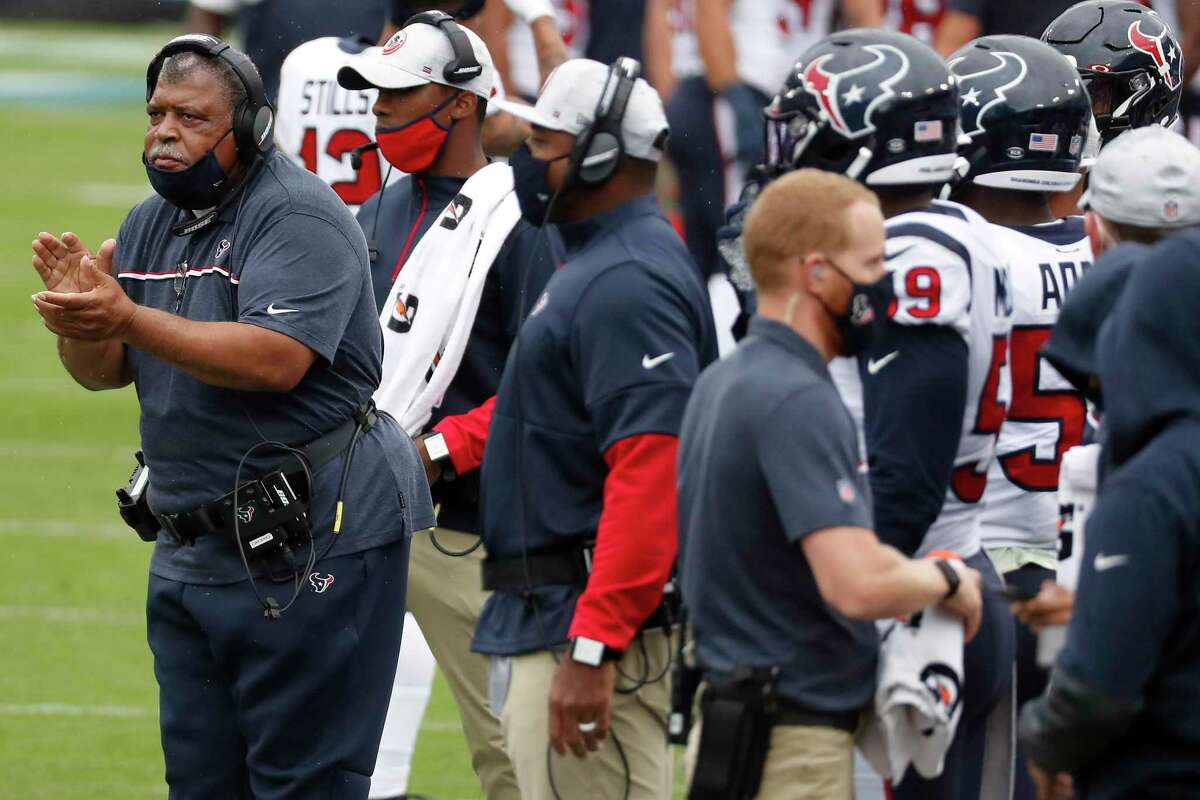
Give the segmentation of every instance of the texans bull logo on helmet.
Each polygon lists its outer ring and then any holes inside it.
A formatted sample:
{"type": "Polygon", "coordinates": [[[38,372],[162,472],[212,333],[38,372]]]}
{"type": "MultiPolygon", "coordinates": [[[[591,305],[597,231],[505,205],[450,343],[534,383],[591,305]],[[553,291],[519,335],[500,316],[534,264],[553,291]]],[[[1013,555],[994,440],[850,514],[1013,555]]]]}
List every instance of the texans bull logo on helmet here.
{"type": "Polygon", "coordinates": [[[803,75],[807,91],[814,96],[835,129],[852,140],[876,131],[871,116],[877,107],[895,95],[891,88],[905,76],[909,69],[909,58],[898,48],[884,44],[864,45],[860,50],[872,54],[873,60],[867,63],[837,70],[838,53],[827,53],[813,60],[805,69],[803,75]]]}
{"type": "Polygon", "coordinates": [[[1129,40],[1134,49],[1146,54],[1152,59],[1160,76],[1169,89],[1173,90],[1180,85],[1182,62],[1178,50],[1168,36],[1165,25],[1156,35],[1148,35],[1143,31],[1140,19],[1129,26],[1128,33],[1129,40]]]}
{"type": "MultiPolygon", "coordinates": [[[[1017,86],[1025,79],[1028,69],[1025,60],[1015,53],[995,51],[988,54],[995,58],[995,63],[981,70],[966,74],[958,74],[960,85],[962,129],[970,137],[984,132],[985,118],[988,112],[1006,99],[1005,92],[1017,86]]],[[[963,58],[952,60],[949,65],[953,69],[963,58]]]]}

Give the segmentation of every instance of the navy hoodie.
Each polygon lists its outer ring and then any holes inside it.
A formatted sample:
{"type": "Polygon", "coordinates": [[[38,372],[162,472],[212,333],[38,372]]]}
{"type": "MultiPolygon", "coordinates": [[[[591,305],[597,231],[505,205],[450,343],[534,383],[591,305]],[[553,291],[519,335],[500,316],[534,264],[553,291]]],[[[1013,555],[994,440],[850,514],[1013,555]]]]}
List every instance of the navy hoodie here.
{"type": "Polygon", "coordinates": [[[1021,742],[1033,761],[1053,771],[1073,772],[1080,798],[1193,797],[1200,782],[1200,306],[1200,231],[1179,234],[1144,252],[1100,336],[1095,358],[1105,399],[1105,459],[1111,469],[1089,521],[1075,613],[1047,695],[1027,705],[1021,715],[1021,742]]]}

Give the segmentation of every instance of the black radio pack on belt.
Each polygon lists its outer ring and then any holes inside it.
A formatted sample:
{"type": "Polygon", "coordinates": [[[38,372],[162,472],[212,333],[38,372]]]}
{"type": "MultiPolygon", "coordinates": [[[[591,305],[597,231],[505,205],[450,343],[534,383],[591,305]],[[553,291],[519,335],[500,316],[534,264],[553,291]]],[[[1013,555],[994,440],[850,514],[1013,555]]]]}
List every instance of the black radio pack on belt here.
{"type": "Polygon", "coordinates": [[[740,670],[729,682],[707,686],[700,703],[703,724],[696,764],[687,800],[748,800],[758,793],[769,748],[772,729],[778,709],[777,687],[779,672],[778,667],[740,670]]]}
{"type": "Polygon", "coordinates": [[[347,470],[357,437],[372,427],[377,419],[373,404],[369,405],[329,433],[297,450],[280,466],[263,477],[239,483],[236,489],[190,512],[154,515],[145,497],[151,473],[140,450],[136,455],[138,464],[127,486],[117,490],[118,507],[123,519],[144,541],[154,541],[160,528],[168,531],[183,544],[190,545],[203,536],[215,534],[237,539],[248,559],[263,565],[281,551],[303,545],[312,540],[308,514],[311,493],[310,474],[342,453],[347,453],[347,470]]]}

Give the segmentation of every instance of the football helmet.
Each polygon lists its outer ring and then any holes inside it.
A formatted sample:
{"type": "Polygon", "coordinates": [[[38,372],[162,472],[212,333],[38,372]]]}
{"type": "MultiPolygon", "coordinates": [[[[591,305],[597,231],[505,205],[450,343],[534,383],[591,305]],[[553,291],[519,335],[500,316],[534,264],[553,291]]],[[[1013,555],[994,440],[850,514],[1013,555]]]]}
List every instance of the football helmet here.
{"type": "Polygon", "coordinates": [[[1106,143],[1125,130],[1155,124],[1170,126],[1177,117],[1182,88],[1182,52],[1174,35],[1165,21],[1157,14],[1139,3],[1126,0],[1086,0],[1071,7],[1049,24],[1041,38],[1071,60],[1088,90],[1102,141],[1106,143]]]}
{"type": "Polygon", "coordinates": [[[1090,100],[1073,65],[1053,47],[1027,36],[995,35],[975,39],[950,56],[947,63],[959,82],[962,130],[966,138],[960,146],[962,181],[988,187],[1028,191],[1057,192],[1071,190],[1079,180],[1079,170],[1092,114],[1090,100]]]}
{"type": "Polygon", "coordinates": [[[805,166],[843,174],[870,186],[943,184],[950,178],[955,163],[959,112],[959,89],[945,62],[928,46],[905,34],[877,29],[852,29],[827,36],[808,50],[794,66],[781,90],[764,111],[767,121],[766,161],[768,170],[776,174],[805,166]]]}

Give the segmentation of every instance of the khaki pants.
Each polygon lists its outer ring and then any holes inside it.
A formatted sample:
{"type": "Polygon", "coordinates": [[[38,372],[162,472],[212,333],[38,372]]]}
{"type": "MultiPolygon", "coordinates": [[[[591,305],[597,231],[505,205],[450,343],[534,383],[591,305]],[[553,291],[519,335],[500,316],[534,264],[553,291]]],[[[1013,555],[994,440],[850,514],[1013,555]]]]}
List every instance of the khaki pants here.
{"type": "MultiPolygon", "coordinates": [[[[480,780],[487,800],[520,800],[521,796],[512,766],[504,750],[499,722],[488,708],[488,658],[470,651],[470,644],[480,612],[488,594],[481,589],[480,566],[486,553],[482,547],[465,557],[448,557],[434,547],[427,530],[413,535],[410,558],[407,609],[416,619],[451,690],[458,708],[473,767],[480,780]]],[[[439,544],[450,551],[462,551],[479,540],[477,536],[439,528],[434,530],[439,544]]]]}
{"type": "MultiPolygon", "coordinates": [[[[549,691],[557,664],[550,652],[542,651],[511,658],[511,677],[500,720],[506,748],[515,768],[523,800],[623,800],[628,780],[630,800],[670,800],[672,784],[672,762],[666,739],[666,715],[669,702],[669,674],[631,694],[614,693],[610,731],[600,750],[581,759],[571,754],[560,756],[549,749],[549,691]]],[[[643,634],[644,650],[635,640],[618,665],[617,688],[629,687],[645,674],[652,679],[663,673],[670,655],[670,639],[665,633],[658,631],[643,634]]]]}
{"type": "MultiPolygon", "coordinates": [[[[852,733],[829,727],[805,726],[776,726],[772,731],[770,746],[759,791],[755,800],[854,800],[853,762],[854,742],[852,733]]],[[[701,724],[695,725],[689,738],[685,765],[689,786],[699,745],[701,724]]]]}

